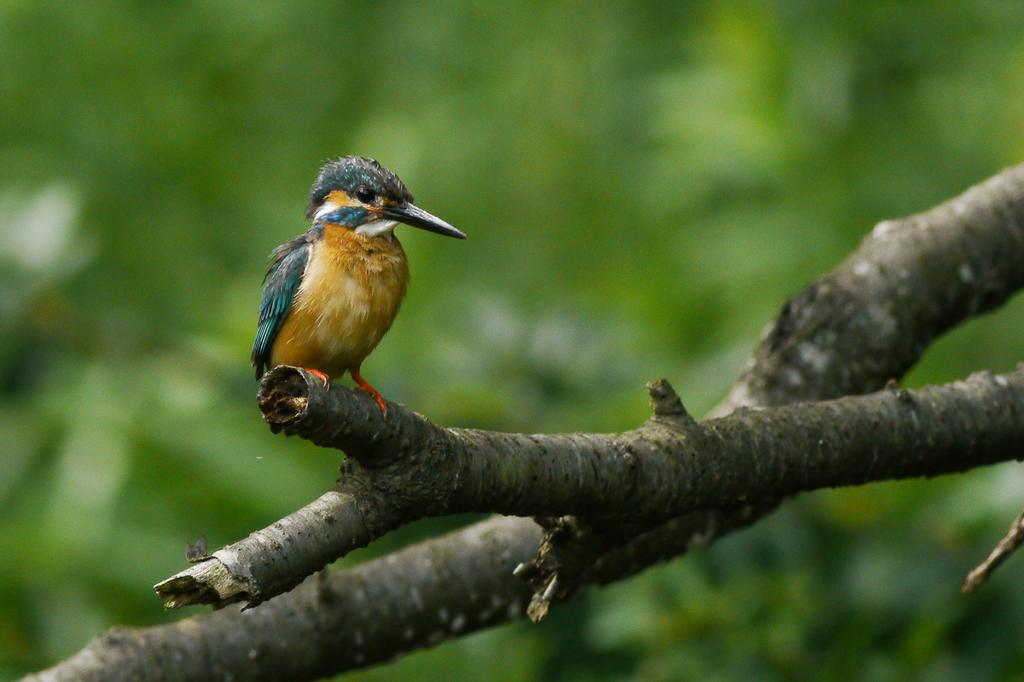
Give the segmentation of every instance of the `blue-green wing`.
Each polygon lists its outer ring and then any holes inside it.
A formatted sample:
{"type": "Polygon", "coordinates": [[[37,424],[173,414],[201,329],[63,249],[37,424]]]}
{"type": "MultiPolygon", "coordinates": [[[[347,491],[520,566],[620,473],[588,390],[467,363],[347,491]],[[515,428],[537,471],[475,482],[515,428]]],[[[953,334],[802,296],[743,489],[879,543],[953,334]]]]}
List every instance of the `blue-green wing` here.
{"type": "Polygon", "coordinates": [[[301,235],[278,247],[272,254],[272,263],[264,280],[259,316],[258,328],[252,352],[251,361],[256,370],[256,379],[260,378],[269,362],[271,349],[275,338],[288,313],[308,262],[310,253],[310,245],[307,235],[301,235]]]}

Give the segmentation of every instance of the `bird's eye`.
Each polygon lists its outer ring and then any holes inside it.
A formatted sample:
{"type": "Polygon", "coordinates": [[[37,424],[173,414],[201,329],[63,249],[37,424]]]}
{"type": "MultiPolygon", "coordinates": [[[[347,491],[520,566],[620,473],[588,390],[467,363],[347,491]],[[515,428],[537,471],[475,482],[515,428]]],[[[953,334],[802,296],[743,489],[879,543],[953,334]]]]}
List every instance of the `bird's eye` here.
{"type": "Polygon", "coordinates": [[[363,203],[368,204],[373,202],[376,198],[376,194],[370,189],[364,186],[360,186],[355,191],[356,198],[363,203]]]}

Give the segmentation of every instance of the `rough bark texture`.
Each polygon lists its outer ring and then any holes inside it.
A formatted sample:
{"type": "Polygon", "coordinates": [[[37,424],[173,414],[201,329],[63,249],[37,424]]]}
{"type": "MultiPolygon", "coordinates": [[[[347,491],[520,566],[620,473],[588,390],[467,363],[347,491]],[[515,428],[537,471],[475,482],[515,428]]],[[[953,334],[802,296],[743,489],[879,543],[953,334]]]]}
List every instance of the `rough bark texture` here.
{"type": "MultiPolygon", "coordinates": [[[[576,522],[548,523],[557,536],[569,533],[586,557],[571,574],[588,569],[609,528],[617,536],[628,537],[690,512],[735,508],[738,500],[759,504],[809,490],[955,472],[1024,456],[1024,371],[995,376],[983,373],[950,385],[910,391],[896,387],[870,395],[760,410],[742,408],[725,417],[698,423],[683,412],[657,415],[637,429],[620,434],[526,435],[442,428],[397,404],[389,409],[388,426],[348,418],[366,399],[356,389],[325,388],[317,378],[299,369],[276,368],[264,381],[261,404],[268,420],[318,444],[349,452],[335,491],[280,522],[214,554],[249,584],[243,595],[253,605],[284,592],[331,561],[418,517],[492,511],[513,516],[576,517],[576,522]]],[[[565,592],[551,587],[555,571],[548,571],[537,588],[546,601],[565,592]]]]}
{"type": "Polygon", "coordinates": [[[768,328],[726,401],[713,414],[722,415],[739,406],[764,406],[866,393],[882,388],[889,380],[901,378],[938,336],[964,320],[997,307],[1024,284],[1024,166],[1015,166],[929,211],[899,220],[882,222],[841,265],[787,301],[768,328]]]}
{"type": "Polygon", "coordinates": [[[526,609],[531,593],[526,585],[509,577],[517,564],[530,558],[540,540],[539,528],[519,524],[520,519],[499,517],[343,571],[320,573],[283,597],[244,612],[235,607],[187,618],[173,624],[146,628],[115,627],[72,658],[51,669],[25,678],[39,682],[52,682],[173,680],[177,682],[206,682],[212,680],[290,681],[319,679],[349,668],[387,661],[405,651],[435,645],[448,638],[518,618],[526,609]]]}
{"type": "MultiPolygon", "coordinates": [[[[227,609],[158,628],[115,630],[96,641],[76,657],[32,679],[313,679],[382,660],[439,641],[447,635],[520,617],[531,590],[509,573],[533,557],[541,540],[540,527],[527,519],[505,518],[426,542],[381,560],[318,578],[249,612],[227,609]],[[413,594],[439,621],[450,618],[450,628],[408,627],[406,609],[413,594]],[[370,601],[356,598],[367,582],[379,588],[370,601]],[[422,553],[429,553],[434,570],[415,570],[422,553]],[[203,661],[194,674],[179,662],[192,658],[203,661]],[[472,543],[476,535],[491,537],[487,543],[472,543]],[[330,599],[319,598],[326,583],[330,599]],[[465,620],[454,620],[456,606],[465,620]]],[[[968,317],[998,305],[1022,284],[1024,255],[1024,167],[1017,166],[924,215],[880,225],[844,263],[783,306],[730,395],[715,414],[724,416],[738,406],[765,406],[869,392],[902,375],[938,334],[968,317]]],[[[591,546],[593,563],[581,566],[568,595],[621,578],[753,522],[776,505],[764,484],[790,474],[782,470],[759,471],[755,460],[751,480],[766,497],[756,504],[741,496],[722,508],[688,514],[654,528],[611,522],[599,533],[577,518],[540,518],[548,531],[544,544],[567,530],[590,540],[569,547],[591,546]]],[[[917,416],[935,407],[931,398],[890,389],[879,398],[898,413],[917,416]]],[[[941,391],[1019,393],[1019,370],[1001,387],[997,378],[982,376],[941,391]]],[[[937,473],[942,467],[918,450],[893,459],[891,471],[915,475],[937,473]]],[[[913,437],[938,447],[947,466],[956,463],[958,455],[923,430],[913,437]]],[[[994,402],[983,416],[998,423],[1019,421],[1019,407],[1007,414],[994,402]]],[[[823,482],[845,463],[827,457],[812,468],[823,482]]],[[[347,418],[353,424],[375,417],[368,400],[347,418]]],[[[357,449],[349,454],[367,470],[391,464],[360,456],[357,449]]],[[[545,578],[535,562],[517,570],[525,578],[545,578]]],[[[358,513],[374,512],[384,498],[371,496],[358,513]]],[[[998,434],[991,444],[995,452],[1011,446],[998,434]]],[[[872,467],[855,472],[864,479],[881,477],[872,467]]],[[[386,433],[377,437],[401,441],[410,433],[386,433]]],[[[764,439],[772,438],[774,424],[764,422],[764,439]]],[[[382,528],[369,524],[363,534],[370,538],[382,528]]],[[[870,415],[862,413],[863,426],[875,428],[870,415]]],[[[295,414],[302,410],[300,396],[293,396],[295,414]]],[[[655,412],[672,401],[655,399],[655,412]]],[[[959,454],[978,455],[976,446],[959,454]]],[[[700,504],[721,504],[707,496],[700,504]]],[[[823,454],[812,446],[807,456],[823,454]]]]}

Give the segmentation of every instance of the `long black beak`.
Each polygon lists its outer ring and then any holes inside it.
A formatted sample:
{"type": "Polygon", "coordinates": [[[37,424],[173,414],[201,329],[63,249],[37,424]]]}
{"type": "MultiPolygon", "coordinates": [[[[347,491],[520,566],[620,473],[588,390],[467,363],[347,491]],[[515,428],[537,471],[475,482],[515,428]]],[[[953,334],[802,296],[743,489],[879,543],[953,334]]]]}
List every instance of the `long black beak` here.
{"type": "Polygon", "coordinates": [[[445,221],[417,207],[410,202],[401,207],[393,206],[386,206],[376,211],[380,216],[442,235],[462,239],[466,238],[465,234],[445,221]]]}

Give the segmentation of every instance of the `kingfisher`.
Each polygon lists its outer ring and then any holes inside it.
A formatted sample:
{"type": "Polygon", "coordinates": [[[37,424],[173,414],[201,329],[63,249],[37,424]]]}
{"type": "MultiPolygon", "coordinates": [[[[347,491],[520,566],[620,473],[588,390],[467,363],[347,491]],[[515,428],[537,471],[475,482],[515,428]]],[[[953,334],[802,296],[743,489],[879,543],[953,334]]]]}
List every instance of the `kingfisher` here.
{"type": "Polygon", "coordinates": [[[409,274],[407,257],[393,229],[400,223],[462,240],[466,235],[445,221],[415,206],[413,196],[399,178],[373,159],[349,156],[325,163],[312,185],[304,215],[312,224],[308,231],[282,244],[272,252],[262,292],[257,333],[250,358],[258,380],[265,370],[284,364],[299,367],[318,377],[326,388],[331,377],[341,378],[347,370],[361,389],[374,397],[386,420],[388,411],[383,397],[359,373],[363,361],[374,350],[393,323],[407,289],[409,274]]]}

